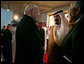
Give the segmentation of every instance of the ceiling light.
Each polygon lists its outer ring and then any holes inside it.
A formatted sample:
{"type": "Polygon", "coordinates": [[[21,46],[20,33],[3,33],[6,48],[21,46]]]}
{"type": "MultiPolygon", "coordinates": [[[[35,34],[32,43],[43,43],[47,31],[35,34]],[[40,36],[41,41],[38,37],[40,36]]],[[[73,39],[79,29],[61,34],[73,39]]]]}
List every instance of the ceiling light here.
{"type": "Polygon", "coordinates": [[[18,20],[19,18],[16,14],[14,17],[15,20],[18,20]]]}

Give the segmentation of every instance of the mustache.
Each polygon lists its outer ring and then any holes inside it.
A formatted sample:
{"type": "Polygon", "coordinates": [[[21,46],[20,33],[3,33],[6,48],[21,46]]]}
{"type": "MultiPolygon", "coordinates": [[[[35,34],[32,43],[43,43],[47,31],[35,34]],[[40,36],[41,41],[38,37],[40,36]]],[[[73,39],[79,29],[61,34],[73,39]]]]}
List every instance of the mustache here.
{"type": "Polygon", "coordinates": [[[57,19],[53,20],[56,21],[60,21],[57,19]]]}
{"type": "Polygon", "coordinates": [[[55,24],[59,25],[60,23],[61,22],[57,19],[58,20],[54,20],[56,21],[55,24]]]}

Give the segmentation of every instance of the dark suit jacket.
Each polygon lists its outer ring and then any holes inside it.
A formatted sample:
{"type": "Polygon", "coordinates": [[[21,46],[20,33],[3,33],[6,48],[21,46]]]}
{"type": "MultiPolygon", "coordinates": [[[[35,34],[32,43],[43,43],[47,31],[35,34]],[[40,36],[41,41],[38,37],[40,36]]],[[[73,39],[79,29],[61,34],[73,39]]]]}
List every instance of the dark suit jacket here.
{"type": "Polygon", "coordinates": [[[39,31],[40,40],[42,47],[44,47],[45,39],[45,32],[43,28],[42,27],[39,31]]]}
{"type": "Polygon", "coordinates": [[[41,50],[41,46],[39,40],[38,30],[34,20],[32,20],[34,19],[29,16],[25,14],[21,20],[19,22],[17,26],[16,33],[16,54],[15,63],[17,64],[21,63],[26,64],[31,63],[32,64],[41,62],[40,61],[40,57],[41,53],[40,55],[41,50]]]}
{"type": "Polygon", "coordinates": [[[83,47],[84,37],[83,39],[84,35],[84,23],[83,19],[84,17],[82,17],[73,27],[72,29],[65,38],[61,45],[63,50],[63,54],[61,55],[66,55],[68,59],[69,58],[72,62],[73,63],[80,63],[81,64],[82,61],[83,63],[83,58],[82,60],[83,54],[83,47]]]}
{"type": "Polygon", "coordinates": [[[3,55],[5,59],[4,63],[9,64],[11,64],[12,60],[12,35],[10,30],[6,29],[5,28],[3,35],[4,33],[4,37],[3,41],[4,39],[3,44],[4,48],[3,49],[3,55]]]}

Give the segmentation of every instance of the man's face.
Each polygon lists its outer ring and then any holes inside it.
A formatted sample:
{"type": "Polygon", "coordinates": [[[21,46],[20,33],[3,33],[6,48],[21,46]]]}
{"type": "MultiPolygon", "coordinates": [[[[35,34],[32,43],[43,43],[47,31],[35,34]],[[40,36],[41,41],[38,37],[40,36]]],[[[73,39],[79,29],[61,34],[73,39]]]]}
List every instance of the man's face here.
{"type": "Polygon", "coordinates": [[[39,9],[36,9],[35,13],[34,14],[36,19],[36,23],[38,21],[40,13],[39,9]]]}
{"type": "Polygon", "coordinates": [[[8,29],[11,30],[12,28],[11,24],[10,26],[9,24],[8,29]]]}
{"type": "Polygon", "coordinates": [[[69,14],[70,24],[72,21],[76,21],[78,17],[79,13],[78,12],[77,14],[78,10],[79,9],[75,8],[70,7],[68,11],[69,14]]]}
{"type": "Polygon", "coordinates": [[[57,16],[54,16],[54,20],[55,24],[59,25],[61,23],[61,19],[59,15],[55,15],[57,16]]]}
{"type": "Polygon", "coordinates": [[[75,15],[75,14],[72,8],[68,8],[70,9],[68,10],[70,21],[72,19],[73,21],[73,19],[75,15]]]}

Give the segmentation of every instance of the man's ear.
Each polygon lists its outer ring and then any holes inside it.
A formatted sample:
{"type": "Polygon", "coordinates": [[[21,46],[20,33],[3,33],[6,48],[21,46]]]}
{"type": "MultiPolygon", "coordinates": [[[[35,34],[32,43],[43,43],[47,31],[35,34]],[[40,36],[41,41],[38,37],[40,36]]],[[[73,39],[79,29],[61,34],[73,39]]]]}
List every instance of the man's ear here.
{"type": "Polygon", "coordinates": [[[76,14],[79,14],[80,12],[80,8],[77,8],[77,10],[76,14]]]}

